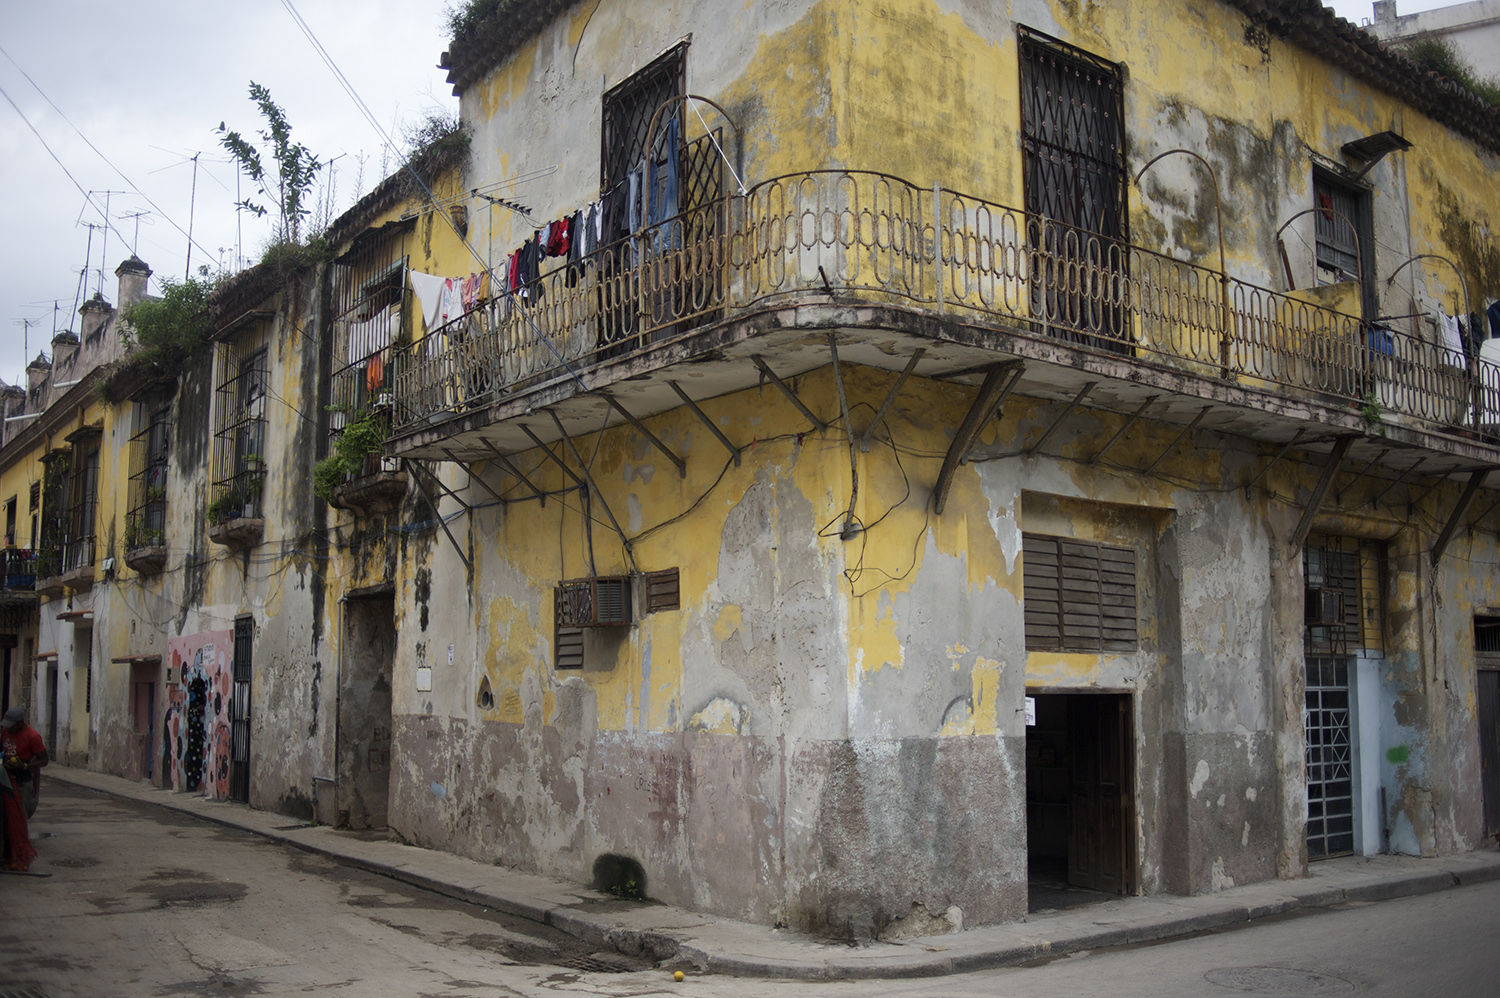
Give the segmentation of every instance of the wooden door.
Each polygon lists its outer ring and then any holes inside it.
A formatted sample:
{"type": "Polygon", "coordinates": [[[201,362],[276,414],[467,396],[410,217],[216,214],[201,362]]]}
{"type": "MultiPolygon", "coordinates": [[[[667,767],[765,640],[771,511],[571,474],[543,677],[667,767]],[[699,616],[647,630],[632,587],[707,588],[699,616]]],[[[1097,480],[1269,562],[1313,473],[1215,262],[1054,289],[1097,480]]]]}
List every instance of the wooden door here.
{"type": "Polygon", "coordinates": [[[1071,784],[1070,801],[1069,884],[1110,893],[1126,893],[1133,888],[1133,837],[1130,833],[1133,807],[1130,699],[1127,695],[1091,694],[1069,696],[1069,723],[1071,784]]]}

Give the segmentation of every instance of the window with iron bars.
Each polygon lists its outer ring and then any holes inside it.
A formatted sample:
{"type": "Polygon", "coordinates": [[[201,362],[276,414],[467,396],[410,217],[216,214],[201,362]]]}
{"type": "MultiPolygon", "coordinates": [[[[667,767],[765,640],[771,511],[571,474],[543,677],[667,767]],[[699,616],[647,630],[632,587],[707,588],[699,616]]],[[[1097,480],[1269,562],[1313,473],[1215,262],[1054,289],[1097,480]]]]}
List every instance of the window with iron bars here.
{"type": "Polygon", "coordinates": [[[72,452],[73,459],[70,468],[69,499],[63,556],[63,571],[67,572],[93,565],[96,557],[96,532],[100,446],[101,434],[93,433],[77,441],[72,452]]]}
{"type": "Polygon", "coordinates": [[[1378,542],[1340,537],[1313,537],[1304,548],[1305,622],[1305,652],[1309,655],[1380,655],[1383,651],[1383,624],[1380,598],[1382,582],[1382,547],[1378,542]]]}
{"type": "Polygon", "coordinates": [[[42,459],[43,470],[39,516],[40,520],[35,562],[37,577],[44,578],[62,575],[63,552],[67,535],[71,453],[67,450],[58,450],[47,455],[42,459]]]}
{"type": "MultiPolygon", "coordinates": [[[[332,373],[329,392],[330,436],[335,439],[349,423],[371,412],[388,413],[393,399],[395,347],[402,339],[407,318],[407,262],[406,239],[411,223],[394,223],[361,239],[334,263],[334,312],[332,342],[332,373]]],[[[372,455],[367,463],[379,463],[379,455],[372,455]]],[[[366,467],[366,472],[381,470],[377,467],[366,467]]]]}
{"type": "Polygon", "coordinates": [[[1126,167],[1123,104],[1124,77],[1118,66],[1049,36],[1022,27],[1019,38],[1025,203],[1028,215],[1028,238],[1035,250],[1034,304],[1054,336],[1116,352],[1128,352],[1131,335],[1121,300],[1127,256],[1126,167]]]}
{"type": "Polygon", "coordinates": [[[265,408],[269,374],[267,349],[255,342],[240,345],[222,344],[217,365],[222,379],[217,390],[217,424],[215,434],[215,475],[210,502],[216,519],[221,522],[240,517],[253,518],[262,516],[262,494],[266,469],[265,442],[265,408]]]}
{"type": "Polygon", "coordinates": [[[146,424],[131,438],[129,456],[132,470],[125,533],[125,548],[130,549],[165,546],[170,406],[165,404],[146,406],[137,403],[137,414],[146,424]]]}

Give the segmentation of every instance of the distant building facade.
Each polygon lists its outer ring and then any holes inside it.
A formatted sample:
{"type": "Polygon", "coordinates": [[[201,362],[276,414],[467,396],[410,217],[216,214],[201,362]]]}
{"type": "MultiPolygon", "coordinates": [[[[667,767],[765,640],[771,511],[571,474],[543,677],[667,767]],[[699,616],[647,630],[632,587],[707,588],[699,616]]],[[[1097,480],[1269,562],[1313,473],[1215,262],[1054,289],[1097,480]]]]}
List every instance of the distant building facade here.
{"type": "Polygon", "coordinates": [[[1398,43],[1434,38],[1451,42],[1457,52],[1484,78],[1500,77],[1500,0],[1475,0],[1406,15],[1398,13],[1398,0],[1378,0],[1373,5],[1373,21],[1365,27],[1381,41],[1398,43]]]}

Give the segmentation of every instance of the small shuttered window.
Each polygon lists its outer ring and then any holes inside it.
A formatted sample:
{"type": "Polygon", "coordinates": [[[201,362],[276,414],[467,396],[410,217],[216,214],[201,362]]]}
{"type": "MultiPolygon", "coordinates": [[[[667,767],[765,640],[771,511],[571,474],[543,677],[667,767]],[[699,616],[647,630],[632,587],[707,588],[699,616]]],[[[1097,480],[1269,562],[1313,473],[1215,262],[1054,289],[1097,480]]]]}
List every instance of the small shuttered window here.
{"type": "Polygon", "coordinates": [[[679,569],[673,568],[665,570],[647,573],[644,577],[644,607],[647,612],[654,612],[680,609],[679,569]]]}
{"type": "Polygon", "coordinates": [[[1136,553],[1131,549],[1090,543],[1062,537],[1023,534],[1025,644],[1027,649],[1073,652],[1132,651],[1138,649],[1136,553]]]}

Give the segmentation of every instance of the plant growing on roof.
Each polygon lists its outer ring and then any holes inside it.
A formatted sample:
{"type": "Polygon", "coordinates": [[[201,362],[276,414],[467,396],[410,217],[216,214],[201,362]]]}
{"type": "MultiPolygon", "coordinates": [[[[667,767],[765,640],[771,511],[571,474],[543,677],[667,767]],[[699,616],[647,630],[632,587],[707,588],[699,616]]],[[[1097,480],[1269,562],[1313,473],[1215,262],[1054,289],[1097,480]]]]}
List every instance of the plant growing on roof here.
{"type": "Polygon", "coordinates": [[[204,343],[209,329],[208,301],[215,284],[207,279],[188,278],[180,281],[164,277],[161,296],[133,303],[124,308],[121,335],[127,350],[127,363],[143,368],[174,369],[190,354],[204,343]]]}
{"type": "MultiPolygon", "coordinates": [[[[269,163],[262,156],[262,149],[248,141],[238,132],[229,130],[222,120],[217,130],[222,135],[220,142],[256,186],[261,198],[271,203],[277,210],[276,243],[300,243],[301,223],[311,212],[309,196],[318,171],[325,165],[303,145],[290,140],[292,129],[283,111],[272,99],[268,89],[252,81],[249,86],[249,97],[256,102],[266,125],[259,133],[260,145],[269,151],[269,163]]],[[[269,212],[265,205],[247,198],[237,204],[262,218],[269,212]]]]}
{"type": "Polygon", "coordinates": [[[388,435],[388,424],[381,414],[371,411],[360,413],[345,426],[334,442],[334,450],[314,466],[314,493],[325,500],[332,498],[334,491],[347,480],[360,474],[368,456],[381,450],[388,435]]]}

